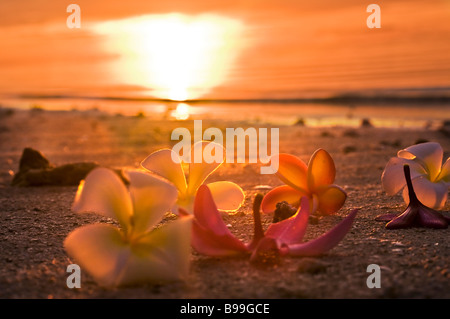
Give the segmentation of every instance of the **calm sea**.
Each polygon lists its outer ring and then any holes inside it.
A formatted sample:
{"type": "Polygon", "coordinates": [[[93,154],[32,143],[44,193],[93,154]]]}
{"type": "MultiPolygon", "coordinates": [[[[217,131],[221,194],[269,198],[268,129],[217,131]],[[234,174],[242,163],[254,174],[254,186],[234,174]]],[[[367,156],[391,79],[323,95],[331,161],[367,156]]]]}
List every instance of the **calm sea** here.
{"type": "Polygon", "coordinates": [[[450,121],[450,102],[446,99],[440,102],[435,100],[429,101],[352,101],[352,99],[338,102],[334,101],[313,102],[303,101],[276,101],[272,100],[250,101],[199,101],[191,102],[126,100],[104,99],[51,98],[12,98],[0,100],[0,104],[3,109],[11,107],[25,110],[36,109],[42,109],[50,111],[60,110],[78,112],[104,112],[112,115],[135,116],[143,116],[160,120],[185,120],[200,119],[249,121],[259,123],[267,123],[275,125],[282,125],[303,124],[310,126],[359,126],[363,120],[368,119],[372,125],[382,127],[439,127],[445,121],[450,121]]]}

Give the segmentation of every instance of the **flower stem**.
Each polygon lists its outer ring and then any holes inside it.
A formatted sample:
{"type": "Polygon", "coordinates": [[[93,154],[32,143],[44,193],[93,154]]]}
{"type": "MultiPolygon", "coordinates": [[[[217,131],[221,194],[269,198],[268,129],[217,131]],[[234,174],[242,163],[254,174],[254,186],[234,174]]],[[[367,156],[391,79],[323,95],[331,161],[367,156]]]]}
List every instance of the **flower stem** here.
{"type": "Polygon", "coordinates": [[[264,232],[262,227],[260,211],[261,201],[262,203],[263,196],[261,193],[257,193],[255,197],[253,204],[253,208],[254,228],[254,236],[253,240],[254,242],[258,241],[262,238],[264,237],[264,232]]]}
{"type": "Polygon", "coordinates": [[[410,205],[412,204],[416,204],[420,203],[420,202],[417,197],[414,190],[411,178],[410,169],[409,165],[407,164],[405,164],[403,168],[404,168],[404,173],[407,185],[409,198],[410,200],[410,205]]]}

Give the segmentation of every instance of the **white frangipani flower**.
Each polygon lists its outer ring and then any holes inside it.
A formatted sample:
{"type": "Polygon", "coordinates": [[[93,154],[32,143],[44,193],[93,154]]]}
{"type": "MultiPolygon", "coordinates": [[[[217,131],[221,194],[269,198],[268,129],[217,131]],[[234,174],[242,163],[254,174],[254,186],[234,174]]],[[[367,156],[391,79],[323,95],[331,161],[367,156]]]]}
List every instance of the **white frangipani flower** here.
{"type": "Polygon", "coordinates": [[[398,152],[396,157],[391,158],[387,164],[381,178],[383,187],[388,195],[394,195],[403,189],[403,197],[406,203],[409,203],[408,189],[405,187],[406,185],[403,168],[405,164],[409,165],[411,173],[412,183],[418,199],[425,205],[432,208],[441,208],[445,205],[448,195],[448,190],[450,186],[450,157],[442,165],[443,157],[443,150],[440,144],[433,142],[428,142],[411,146],[398,152]]]}

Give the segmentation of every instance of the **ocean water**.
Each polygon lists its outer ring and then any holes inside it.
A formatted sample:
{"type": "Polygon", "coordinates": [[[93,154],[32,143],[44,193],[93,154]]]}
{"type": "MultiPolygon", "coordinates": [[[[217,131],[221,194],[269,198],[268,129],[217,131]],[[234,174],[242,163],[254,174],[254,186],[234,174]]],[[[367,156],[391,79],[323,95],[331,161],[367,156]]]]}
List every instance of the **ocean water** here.
{"type": "Polygon", "coordinates": [[[157,120],[189,120],[204,119],[226,121],[245,121],[275,125],[291,125],[295,124],[319,127],[344,126],[360,126],[363,120],[367,120],[372,125],[378,127],[404,127],[435,128],[450,120],[450,103],[446,100],[442,102],[430,101],[416,101],[412,100],[403,102],[355,101],[335,102],[277,101],[270,100],[252,101],[195,101],[189,102],[146,100],[134,100],[58,98],[31,98],[24,99],[15,98],[0,100],[1,108],[15,108],[25,110],[36,110],[82,112],[103,112],[110,115],[121,116],[143,116],[157,120]]]}

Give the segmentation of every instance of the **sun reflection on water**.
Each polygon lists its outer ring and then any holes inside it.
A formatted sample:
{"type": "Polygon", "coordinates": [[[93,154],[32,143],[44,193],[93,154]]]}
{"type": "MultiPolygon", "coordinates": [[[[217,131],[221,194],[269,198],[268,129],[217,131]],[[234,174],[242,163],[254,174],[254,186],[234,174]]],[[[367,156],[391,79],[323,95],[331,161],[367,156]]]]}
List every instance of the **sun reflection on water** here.
{"type": "Polygon", "coordinates": [[[171,116],[176,119],[179,120],[186,120],[189,118],[190,114],[190,108],[188,104],[184,103],[179,103],[176,108],[172,113],[171,116]]]}

